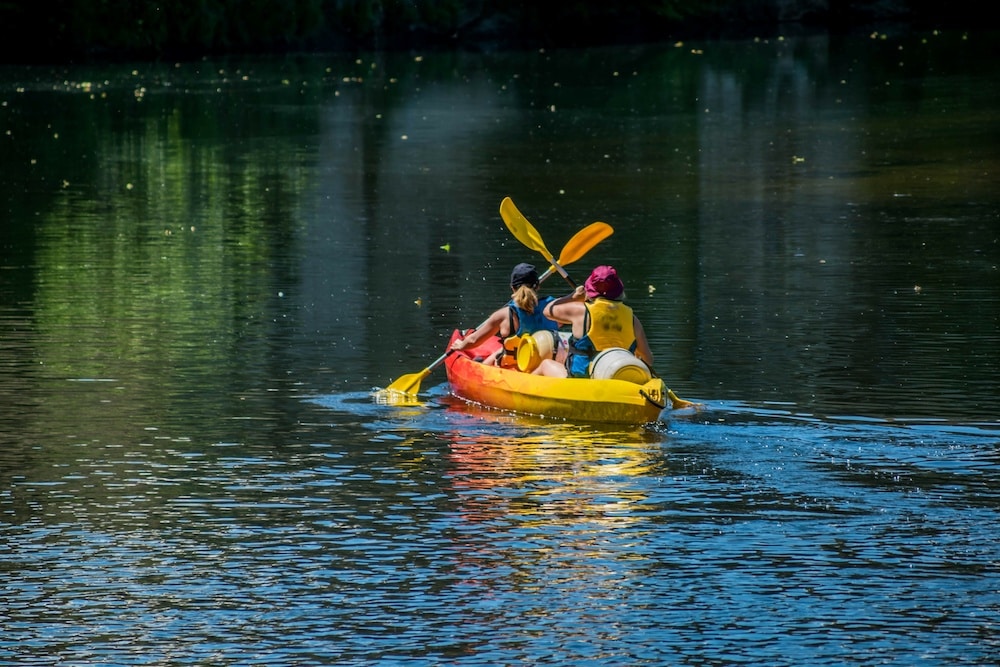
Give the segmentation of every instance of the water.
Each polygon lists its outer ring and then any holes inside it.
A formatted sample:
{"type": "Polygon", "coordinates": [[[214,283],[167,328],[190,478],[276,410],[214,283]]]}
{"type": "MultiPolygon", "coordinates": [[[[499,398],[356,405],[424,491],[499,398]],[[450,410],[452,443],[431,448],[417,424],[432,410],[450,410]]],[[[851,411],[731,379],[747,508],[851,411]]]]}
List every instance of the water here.
{"type": "Polygon", "coordinates": [[[834,40],[811,38],[549,53],[295,58],[0,71],[0,177],[4,194],[0,246],[0,664],[698,665],[996,664],[1000,602],[997,357],[1000,327],[995,70],[987,35],[944,34],[834,40]],[[555,252],[584,224],[604,219],[616,233],[569,269],[579,279],[596,262],[617,264],[668,385],[705,409],[666,414],[656,425],[610,428],[496,414],[451,398],[438,368],[413,405],[384,405],[370,391],[437,358],[454,326],[473,326],[504,299],[504,282],[514,262],[542,261],[510,237],[496,211],[509,194],[555,252]]]}

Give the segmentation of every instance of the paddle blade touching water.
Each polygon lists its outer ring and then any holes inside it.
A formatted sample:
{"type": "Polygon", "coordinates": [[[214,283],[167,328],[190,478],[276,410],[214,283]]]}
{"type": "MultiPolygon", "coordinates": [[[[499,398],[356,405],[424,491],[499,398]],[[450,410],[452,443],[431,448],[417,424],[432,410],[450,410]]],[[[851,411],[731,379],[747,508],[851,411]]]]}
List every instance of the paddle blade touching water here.
{"type": "Polygon", "coordinates": [[[447,352],[439,357],[427,367],[420,371],[402,376],[390,384],[385,391],[396,392],[413,395],[419,394],[421,382],[446,358],[447,352]]]}

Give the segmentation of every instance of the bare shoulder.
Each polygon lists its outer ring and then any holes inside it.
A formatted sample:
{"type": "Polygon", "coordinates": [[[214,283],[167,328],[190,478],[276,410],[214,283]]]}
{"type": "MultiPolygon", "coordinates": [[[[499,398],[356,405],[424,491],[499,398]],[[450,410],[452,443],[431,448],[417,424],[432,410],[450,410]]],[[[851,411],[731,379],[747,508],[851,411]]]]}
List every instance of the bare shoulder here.
{"type": "Polygon", "coordinates": [[[547,306],[546,310],[554,315],[558,315],[564,317],[570,317],[578,313],[583,312],[585,306],[583,302],[572,300],[561,302],[554,302],[547,306]]]}

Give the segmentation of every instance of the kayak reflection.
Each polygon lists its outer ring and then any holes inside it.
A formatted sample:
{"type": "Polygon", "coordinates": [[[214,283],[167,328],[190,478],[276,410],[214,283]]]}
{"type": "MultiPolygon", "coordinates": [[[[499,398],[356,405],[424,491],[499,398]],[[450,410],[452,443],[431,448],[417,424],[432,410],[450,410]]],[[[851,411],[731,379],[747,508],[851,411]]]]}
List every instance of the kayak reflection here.
{"type": "MultiPolygon", "coordinates": [[[[449,447],[447,457],[450,467],[445,473],[460,500],[463,518],[473,522],[517,523],[521,526],[566,525],[583,524],[598,532],[634,521],[637,515],[633,506],[647,499],[639,485],[631,485],[628,480],[649,474],[661,452],[658,444],[662,436],[641,430],[625,431],[601,430],[510,415],[503,416],[484,410],[490,420],[504,419],[526,430],[516,438],[500,436],[487,431],[475,432],[465,429],[448,433],[449,447]]],[[[463,405],[460,409],[468,412],[471,406],[463,405]]]]}

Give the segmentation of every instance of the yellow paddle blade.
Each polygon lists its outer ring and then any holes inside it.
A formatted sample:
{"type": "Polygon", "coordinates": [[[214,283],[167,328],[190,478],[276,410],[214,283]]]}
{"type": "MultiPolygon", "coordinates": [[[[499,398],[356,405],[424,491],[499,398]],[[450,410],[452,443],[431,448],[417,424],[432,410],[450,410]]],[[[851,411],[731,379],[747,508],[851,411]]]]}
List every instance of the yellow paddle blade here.
{"type": "Polygon", "coordinates": [[[439,365],[445,360],[450,352],[446,352],[433,361],[430,365],[419,372],[402,376],[387,387],[385,391],[396,392],[415,395],[419,393],[421,381],[425,378],[439,365]]]}
{"type": "Polygon", "coordinates": [[[396,391],[391,391],[387,389],[378,389],[372,393],[372,397],[375,403],[379,405],[394,406],[420,406],[422,404],[418,396],[413,394],[408,394],[396,391]]]}
{"type": "Polygon", "coordinates": [[[577,261],[604,239],[613,234],[613,228],[605,222],[594,222],[577,232],[567,243],[563,248],[557,262],[562,266],[566,266],[577,261]]]}
{"type": "Polygon", "coordinates": [[[404,375],[389,385],[385,390],[415,395],[419,393],[421,381],[430,374],[431,368],[426,368],[420,372],[404,375]]]}
{"type": "Polygon", "coordinates": [[[501,201],[500,212],[501,216],[511,233],[524,245],[541,253],[546,260],[553,262],[553,257],[546,247],[538,231],[523,215],[516,207],[510,197],[506,197],[501,201]]]}
{"type": "Polygon", "coordinates": [[[702,406],[701,404],[687,401],[678,397],[672,390],[668,389],[667,391],[667,395],[671,402],[672,409],[681,409],[692,408],[696,410],[700,410],[702,406]]]}
{"type": "MultiPolygon", "coordinates": [[[[572,263],[578,260],[604,239],[610,236],[614,231],[611,226],[603,222],[594,222],[577,232],[564,246],[557,262],[562,266],[572,263]]],[[[540,282],[543,282],[557,270],[555,266],[551,266],[540,276],[540,282]]],[[[573,283],[567,276],[568,280],[573,283]]]]}

